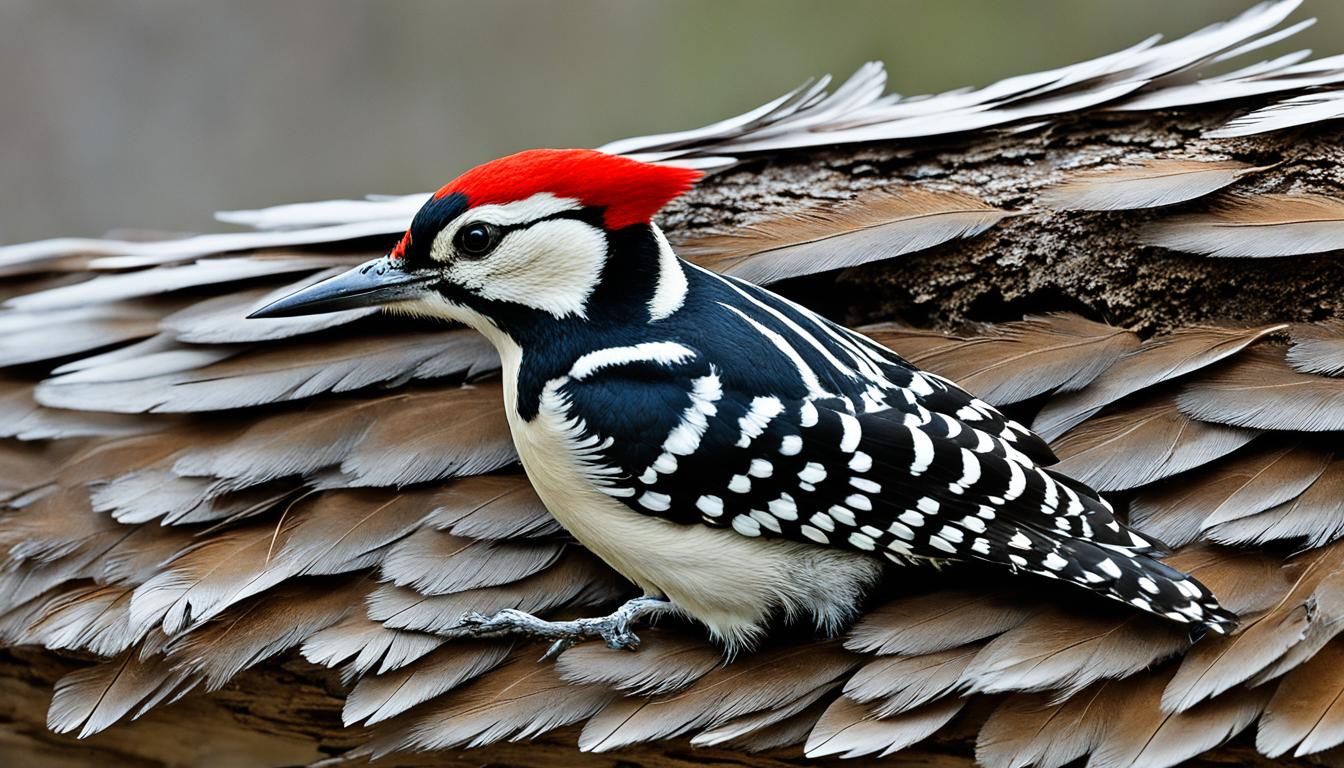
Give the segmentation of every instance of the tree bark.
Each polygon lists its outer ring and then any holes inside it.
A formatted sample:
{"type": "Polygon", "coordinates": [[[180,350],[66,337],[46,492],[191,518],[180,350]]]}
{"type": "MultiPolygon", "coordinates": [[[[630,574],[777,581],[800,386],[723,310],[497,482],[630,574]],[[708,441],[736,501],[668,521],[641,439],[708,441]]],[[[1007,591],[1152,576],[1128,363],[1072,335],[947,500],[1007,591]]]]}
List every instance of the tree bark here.
{"type": "MultiPolygon", "coordinates": [[[[1134,235],[1146,221],[1208,206],[1208,199],[1162,209],[1111,213],[1059,213],[1035,204],[1038,191],[1060,180],[1068,169],[1162,157],[1244,160],[1258,165],[1281,164],[1238,185],[1242,193],[1344,191],[1344,152],[1339,128],[1218,142],[1200,137],[1204,130],[1227,120],[1227,110],[1175,115],[1103,113],[1041,129],[916,144],[832,149],[754,160],[711,178],[666,210],[663,218],[674,240],[732,228],[820,202],[845,199],[860,191],[909,184],[966,192],[1001,207],[1023,211],[981,235],[893,260],[778,286],[784,291],[850,324],[898,320],[919,326],[955,329],[970,323],[1015,320],[1028,313],[1071,310],[1148,334],[1183,325],[1211,322],[1267,323],[1344,316],[1344,262],[1336,255],[1257,260],[1207,258],[1139,246],[1134,235]]],[[[192,696],[84,740],[47,731],[44,720],[53,682],[80,663],[37,648],[0,652],[0,752],[8,765],[79,766],[223,766],[294,765],[326,760],[339,764],[363,764],[341,756],[363,742],[364,731],[340,723],[342,686],[337,675],[291,656],[246,672],[219,692],[192,696]]],[[[693,748],[683,742],[666,742],[597,755],[576,752],[576,728],[566,728],[529,742],[500,744],[477,750],[391,756],[375,762],[380,766],[635,766],[671,768],[711,765],[756,768],[854,763],[804,760],[799,748],[763,755],[693,748]]],[[[893,763],[938,768],[973,765],[975,729],[985,712],[972,706],[960,725],[893,758],[893,763]]],[[[1246,735],[1201,759],[1203,765],[1283,765],[1258,756],[1246,735]]]]}
{"type": "Polygon", "coordinates": [[[1344,315],[1344,261],[1336,254],[1264,259],[1212,258],[1139,245],[1138,232],[1148,221],[1207,209],[1214,196],[1156,209],[1096,213],[1053,211],[1035,202],[1041,189],[1060,181],[1069,170],[1158,158],[1233,159],[1274,167],[1232,186],[1235,194],[1282,192],[1340,195],[1344,190],[1344,130],[1330,124],[1242,139],[1205,139],[1200,136],[1244,108],[1176,114],[1097,113],[1034,131],[979,136],[917,145],[903,144],[793,153],[749,163],[712,178],[669,208],[665,216],[674,236],[691,237],[701,232],[738,226],[824,201],[842,200],[868,189],[898,190],[904,184],[964,192],[995,205],[1021,211],[980,235],[895,259],[840,272],[825,290],[816,278],[778,287],[848,323],[902,320],[915,326],[954,329],[968,323],[1016,320],[1028,313],[1072,311],[1148,334],[1180,326],[1213,322],[1253,324],[1317,320],[1344,315]]]}

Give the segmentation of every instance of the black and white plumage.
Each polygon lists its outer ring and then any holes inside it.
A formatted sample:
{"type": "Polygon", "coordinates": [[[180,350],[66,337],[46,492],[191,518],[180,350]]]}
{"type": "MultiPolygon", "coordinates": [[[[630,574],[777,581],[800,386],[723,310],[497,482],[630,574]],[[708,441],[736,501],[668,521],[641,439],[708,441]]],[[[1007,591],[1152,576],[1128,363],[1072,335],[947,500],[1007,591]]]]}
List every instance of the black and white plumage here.
{"type": "Polygon", "coordinates": [[[693,173],[585,151],[537,150],[486,164],[447,186],[426,205],[393,255],[284,298],[257,314],[282,315],[390,302],[399,311],[466,322],[486,334],[502,355],[506,412],[521,461],[547,508],[586,546],[651,595],[667,598],[671,608],[701,621],[731,647],[747,644],[778,614],[811,617],[828,630],[840,627],[883,574],[883,561],[978,560],[1075,584],[1172,620],[1225,632],[1237,621],[1200,583],[1154,559],[1162,545],[1124,527],[1094,490],[1043,467],[1055,459],[1041,439],[947,380],[918,370],[882,346],[757,286],[705,271],[679,259],[648,216],[691,182],[693,173]]]}

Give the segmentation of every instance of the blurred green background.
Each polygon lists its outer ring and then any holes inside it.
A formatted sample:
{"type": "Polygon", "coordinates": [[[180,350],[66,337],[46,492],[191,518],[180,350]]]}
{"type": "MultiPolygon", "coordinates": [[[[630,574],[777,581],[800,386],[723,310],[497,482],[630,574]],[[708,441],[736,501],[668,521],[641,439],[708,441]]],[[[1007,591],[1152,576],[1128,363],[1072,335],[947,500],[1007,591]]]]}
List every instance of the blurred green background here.
{"type": "MultiPolygon", "coordinates": [[[[1157,32],[1178,35],[1245,10],[1251,0],[854,0],[847,2],[811,0],[239,0],[0,0],[0,242],[94,233],[122,226],[177,231],[217,229],[209,214],[217,209],[383,192],[431,190],[478,161],[531,146],[590,146],[626,136],[692,127],[750,108],[816,74],[844,76],[869,58],[887,62],[893,91],[914,94],[972,85],[1110,52],[1157,32]]],[[[1313,46],[1321,56],[1343,51],[1344,2],[1309,0],[1292,20],[1316,15],[1319,24],[1266,54],[1313,46]]]]}

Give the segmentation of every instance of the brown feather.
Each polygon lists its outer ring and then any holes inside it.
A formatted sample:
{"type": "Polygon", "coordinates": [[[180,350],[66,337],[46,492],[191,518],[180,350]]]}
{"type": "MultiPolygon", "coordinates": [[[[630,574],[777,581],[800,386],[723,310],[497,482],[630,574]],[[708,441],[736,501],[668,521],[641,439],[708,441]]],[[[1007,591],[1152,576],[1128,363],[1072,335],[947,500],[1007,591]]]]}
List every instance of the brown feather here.
{"type": "Polygon", "coordinates": [[[983,648],[983,644],[971,644],[949,650],[920,655],[883,657],[869,663],[857,670],[844,685],[844,695],[863,704],[878,702],[872,713],[879,718],[900,713],[960,690],[962,674],[975,656],[983,648]]]}
{"type": "Polygon", "coordinates": [[[583,550],[571,548],[550,568],[515,583],[438,596],[426,596],[405,587],[382,585],[370,595],[368,610],[369,617],[391,628],[440,633],[450,633],[461,628],[461,615],[470,611],[489,614],[509,607],[532,613],[541,613],[561,607],[601,604],[619,597],[625,588],[612,571],[583,550]]]}
{"type": "Polygon", "coordinates": [[[298,645],[309,636],[337,622],[352,609],[357,610],[369,586],[362,578],[346,578],[336,580],[294,581],[230,609],[205,625],[171,641],[166,649],[178,669],[204,677],[208,691],[218,690],[240,671],[298,645]]]}
{"type": "Polygon", "coordinates": [[[9,561],[9,567],[0,569],[0,611],[7,611],[68,580],[91,577],[102,572],[102,563],[133,530],[89,510],[87,495],[79,489],[64,489],[47,493],[31,503],[0,518],[0,549],[9,561]]]}
{"type": "Polygon", "coordinates": [[[237,438],[186,450],[173,462],[173,472],[184,476],[226,478],[230,488],[248,487],[283,477],[311,475],[326,469],[340,469],[345,485],[357,487],[399,486],[495,470],[516,460],[502,407],[499,383],[485,381],[478,386],[431,390],[386,395],[369,400],[324,402],[309,410],[299,410],[259,419],[237,438]]]}
{"type": "Polygon", "coordinates": [[[63,486],[72,487],[97,483],[119,475],[162,466],[165,459],[172,457],[185,445],[196,443],[212,444],[218,435],[229,438],[233,433],[231,429],[204,430],[187,426],[174,429],[166,429],[157,433],[93,442],[72,456],[60,469],[59,480],[63,486]]]}
{"type": "Polygon", "coordinates": [[[298,522],[291,518],[281,527],[259,524],[211,537],[165,565],[162,570],[137,588],[130,607],[130,628],[138,637],[158,625],[170,637],[224,610],[233,603],[277,584],[288,575],[281,571],[266,571],[273,548],[298,522]]]}
{"type": "Polygon", "coordinates": [[[1309,755],[1337,746],[1344,741],[1344,641],[1336,640],[1325,645],[1308,661],[1287,674],[1277,687],[1260,720],[1256,741],[1257,750],[1271,758],[1277,758],[1292,750],[1294,758],[1309,755]]]}
{"type": "Polygon", "coordinates": [[[1285,329],[1287,325],[1274,325],[1260,328],[1238,329],[1199,327],[1180,329],[1168,335],[1147,340],[1134,352],[1120,359],[1090,384],[1079,391],[1052,398],[1042,409],[1033,423],[1033,430],[1047,440],[1053,440],[1098,412],[1105,406],[1131,394],[1163,382],[1185,375],[1236,354],[1264,336],[1285,329]]]}
{"type": "Polygon", "coordinates": [[[61,464],[68,460],[75,446],[71,440],[59,445],[48,443],[30,443],[5,440],[0,442],[0,502],[5,502],[27,491],[47,485],[55,480],[61,464]]]}
{"type": "Polygon", "coordinates": [[[460,538],[431,528],[420,530],[393,544],[382,560],[380,570],[382,581],[409,588],[426,595],[441,595],[515,582],[547,568],[556,561],[565,546],[563,542],[547,541],[508,542],[460,538]]]}
{"type": "Polygon", "coordinates": [[[844,675],[858,664],[858,657],[841,649],[838,643],[824,642],[751,654],[710,672],[681,692],[647,699],[630,698],[618,700],[593,717],[585,726],[579,740],[581,750],[602,752],[640,741],[675,736],[699,729],[711,728],[747,714],[785,706],[844,675]]]}
{"type": "Polygon", "coordinates": [[[1261,346],[1193,379],[1184,386],[1176,401],[1182,411],[1195,418],[1230,425],[1263,429],[1310,431],[1331,431],[1344,429],[1344,380],[1299,372],[1288,365],[1281,349],[1261,346]]]}
{"type": "Polygon", "coordinates": [[[693,746],[725,746],[750,752],[758,752],[803,744],[831,702],[838,683],[821,687],[786,706],[745,715],[699,733],[690,740],[693,746]]]}
{"type": "Polygon", "coordinates": [[[1210,638],[1196,645],[1182,661],[1162,696],[1162,706],[1166,711],[1183,712],[1250,679],[1280,659],[1304,638],[1313,621],[1335,618],[1313,616],[1313,596],[1339,565],[1341,545],[1333,545],[1324,549],[1312,551],[1289,564],[1294,580],[1292,589],[1264,614],[1244,624],[1239,634],[1224,638],[1210,638]]]}
{"type": "Polygon", "coordinates": [[[127,650],[114,659],[69,674],[57,681],[47,718],[48,727],[59,734],[78,730],[81,739],[105,729],[130,713],[145,701],[193,684],[191,674],[174,667],[160,656],[143,657],[135,650],[127,650]]]}
{"type": "Polygon", "coordinates": [[[1236,735],[1254,721],[1265,704],[1267,692],[1237,690],[1187,712],[1165,714],[1159,705],[1162,688],[1172,674],[1170,669],[1116,681],[1101,682],[1061,702],[1051,702],[1046,694],[1011,697],[992,714],[979,735],[976,759],[989,768],[1017,768],[1028,765],[1057,768],[1090,754],[1088,765],[1103,768],[1166,768],[1180,763],[1236,735]]]}
{"type": "Polygon", "coordinates": [[[962,698],[947,698],[888,717],[877,717],[870,706],[864,705],[842,696],[830,705],[815,725],[806,742],[805,753],[809,759],[834,755],[849,758],[875,754],[884,757],[914,744],[930,736],[945,725],[960,712],[966,702],[962,698]]]}
{"type": "Polygon", "coordinates": [[[350,265],[351,259],[335,256],[276,254],[263,257],[235,257],[207,259],[179,266],[167,266],[138,271],[97,275],[78,283],[46,289],[10,299],[5,303],[9,307],[26,310],[46,310],[63,309],[157,295],[200,286],[224,285],[256,278],[322,269],[343,264],[350,265]]]}
{"type": "Polygon", "coordinates": [[[557,661],[557,670],[566,680],[583,685],[598,683],[611,687],[625,695],[642,696],[660,695],[683,689],[724,663],[723,655],[714,646],[695,636],[653,628],[640,630],[641,645],[637,654],[614,654],[600,644],[594,643],[580,645],[565,652],[557,661]]]}
{"type": "Polygon", "coordinates": [[[398,495],[351,490],[321,494],[296,504],[275,524],[261,523],[212,538],[175,559],[137,589],[131,607],[131,627],[140,631],[157,622],[171,636],[214,616],[238,602],[297,576],[312,574],[339,574],[372,566],[370,555],[412,531],[429,510],[414,494],[398,495]]]}
{"type": "Polygon", "coordinates": [[[1275,606],[1293,589],[1296,576],[1290,569],[1284,569],[1280,555],[1259,551],[1235,550],[1209,545],[1196,545],[1184,548],[1164,560],[1168,565],[1197,579],[1212,591],[1226,608],[1242,616],[1257,615],[1275,606]]]}
{"type": "Polygon", "coordinates": [[[387,673],[362,677],[347,697],[342,712],[343,723],[347,726],[363,721],[370,725],[396,716],[416,705],[442,695],[503,663],[512,647],[509,642],[457,641],[439,649],[408,665],[387,673]]]}
{"type": "Polygon", "coordinates": [[[462,478],[446,485],[435,495],[436,509],[427,523],[457,536],[479,539],[508,539],[518,537],[537,537],[563,534],[563,529],[546,508],[524,475],[490,475],[462,478]]]}
{"type": "Polygon", "coordinates": [[[1174,714],[1165,712],[1159,704],[1163,688],[1171,674],[1169,670],[1157,674],[1138,676],[1126,682],[1131,694],[1123,699],[1112,699],[1112,720],[1088,764],[1100,768],[1164,768],[1178,765],[1234,737],[1256,720],[1266,704],[1271,692],[1267,688],[1233,690],[1197,707],[1174,714]]]}
{"type": "Polygon", "coordinates": [[[399,668],[420,658],[443,645],[447,639],[433,635],[389,628],[368,618],[364,613],[352,611],[338,622],[307,637],[301,645],[301,653],[309,662],[333,668],[349,660],[342,675],[346,683],[375,669],[379,675],[399,668]]]}
{"type": "Polygon", "coordinates": [[[0,527],[0,545],[4,559],[15,565],[27,562],[50,563],[103,552],[131,531],[102,516],[91,513],[86,493],[78,488],[49,487],[43,490],[40,496],[5,515],[4,525],[0,527]]]}
{"type": "Polygon", "coordinates": [[[1332,459],[1322,474],[1304,491],[1296,497],[1260,512],[1208,527],[1206,537],[1222,543],[1255,545],[1282,539],[1303,539],[1305,547],[1312,548],[1329,544],[1344,535],[1344,460],[1332,459]]]}
{"type": "Polygon", "coordinates": [[[498,380],[455,390],[451,397],[423,398],[413,408],[407,394],[402,402],[393,401],[370,425],[363,437],[341,463],[340,469],[352,486],[400,486],[493,471],[517,461],[514,447],[502,406],[503,396],[498,380]]]}
{"type": "Polygon", "coordinates": [[[382,558],[382,550],[411,534],[428,514],[427,494],[420,492],[396,492],[349,489],[321,493],[298,502],[288,509],[285,516],[295,523],[284,528],[283,537],[277,536],[268,565],[294,575],[337,574],[366,568],[374,564],[372,554],[382,558]]]}
{"type": "Polygon", "coordinates": [[[1290,333],[1291,345],[1286,356],[1289,363],[1295,369],[1304,373],[1309,373],[1336,376],[1344,374],[1344,320],[1332,319],[1318,324],[1300,324],[1292,326],[1290,333]]]}
{"type": "Polygon", "coordinates": [[[1337,570],[1322,578],[1308,600],[1309,620],[1300,640],[1275,661],[1257,673],[1250,684],[1259,685],[1279,677],[1305,663],[1330,642],[1344,629],[1344,570],[1337,570]]]}
{"type": "Polygon", "coordinates": [[[1174,204],[1202,197],[1232,184],[1246,176],[1272,167],[1258,167],[1232,160],[1206,161],[1171,158],[1155,158],[1137,164],[1102,170],[1088,170],[1071,173],[1061,182],[1042,191],[1039,199],[1042,204],[1058,210],[1083,210],[1098,211],[1149,208],[1174,204]]]}
{"type": "Polygon", "coordinates": [[[1055,314],[987,327],[982,336],[966,339],[948,338],[947,343],[940,343],[937,336],[890,327],[876,327],[865,332],[918,367],[946,377],[994,405],[1012,404],[1051,391],[1074,391],[1084,387],[1120,358],[1138,347],[1139,341],[1133,333],[1068,314],[1055,314]]]}
{"type": "Polygon", "coordinates": [[[970,691],[988,693],[1017,691],[1058,690],[1066,697],[1101,679],[1127,677],[1181,652],[1189,646],[1188,632],[1178,625],[1132,611],[1114,615],[1087,615],[1056,607],[1048,607],[1037,611],[1026,621],[991,640],[968,665],[961,681],[970,691]]]}
{"type": "Polygon", "coordinates": [[[36,644],[51,649],[84,650],[103,657],[115,656],[130,647],[137,639],[129,632],[129,606],[132,587],[83,585],[59,589],[56,594],[37,599],[29,620],[11,632],[0,622],[0,633],[6,641],[16,644],[36,644]]]}
{"type": "Polygon", "coordinates": [[[1088,420],[1066,433],[1050,446],[1061,461],[1053,468],[1100,491],[1124,490],[1140,486],[1211,463],[1243,446],[1258,435],[1258,431],[1196,421],[1181,413],[1170,395],[1148,397],[1142,402],[1118,408],[1088,420]]]}
{"type": "Polygon", "coordinates": [[[1180,251],[1220,257],[1276,257],[1325,252],[1339,249],[1344,241],[1344,200],[1318,194],[1260,194],[1227,196],[1211,212],[1174,217],[1148,226],[1141,237],[1145,244],[1180,251]]]}
{"type": "Polygon", "coordinates": [[[265,416],[249,423],[244,421],[244,431],[220,436],[205,443],[174,446],[169,473],[186,477],[228,479],[230,487],[239,488],[262,484],[279,478],[310,475],[338,465],[362,439],[369,425],[385,410],[395,404],[416,407],[432,398],[453,397],[451,393],[433,392],[412,395],[387,395],[366,400],[317,402],[306,408],[265,416]]]}
{"type": "MultiPolygon", "coordinates": [[[[126,436],[155,430],[156,425],[134,416],[88,412],[58,411],[39,406],[33,398],[34,384],[27,381],[0,380],[0,438],[16,438],[23,441],[34,441],[93,436],[126,436]]],[[[14,478],[32,478],[35,474],[18,472],[0,476],[0,493],[5,482],[12,482],[14,478]]],[[[30,450],[37,450],[38,445],[30,443],[30,450]]],[[[7,450],[16,450],[12,445],[7,450]]]]}
{"type": "Polygon", "coordinates": [[[125,524],[141,524],[157,520],[169,525],[217,517],[213,512],[215,501],[227,492],[217,481],[206,479],[177,477],[169,469],[152,468],[132,472],[92,486],[89,493],[96,512],[105,513],[118,522],[125,524]]]}
{"type": "Polygon", "coordinates": [[[159,327],[179,341],[200,344],[233,344],[284,339],[344,325],[378,312],[376,306],[293,318],[246,318],[252,311],[317,282],[346,270],[339,266],[280,287],[236,291],[202,301],[163,317],[159,327]]]}
{"type": "Polygon", "coordinates": [[[515,652],[506,664],[477,678],[469,684],[425,704],[378,729],[368,749],[377,757],[397,750],[430,750],[464,746],[475,747],[506,739],[517,740],[534,737],[553,729],[583,720],[593,715],[611,700],[614,694],[601,686],[575,686],[562,680],[552,665],[536,662],[542,648],[530,646],[515,652]]]}
{"type": "Polygon", "coordinates": [[[681,254],[701,266],[760,284],[887,259],[931,247],[952,239],[977,235],[1014,212],[1001,210],[963,193],[928,190],[910,187],[899,192],[865,193],[854,200],[805,210],[790,216],[762,221],[737,233],[698,238],[679,247],[681,254]]]}
{"type": "Polygon", "coordinates": [[[976,762],[988,768],[1023,768],[1027,766],[1058,768],[1087,755],[1097,746],[1108,721],[1115,715],[1106,693],[1110,687],[1123,685],[1114,681],[1103,681],[1064,700],[1044,693],[1015,695],[1006,699],[994,710],[980,730],[976,745],[976,762]]]}
{"type": "Polygon", "coordinates": [[[160,316],[180,306],[182,302],[125,301],[53,312],[12,312],[0,314],[0,366],[13,366],[58,359],[152,336],[157,333],[160,316]]]}
{"type": "Polygon", "coordinates": [[[914,655],[945,651],[999,634],[1024,622],[1034,609],[1029,602],[1005,594],[958,592],[935,592],[896,600],[868,612],[851,630],[844,644],[847,649],[864,653],[914,655]]]}
{"type": "Polygon", "coordinates": [[[1261,441],[1231,458],[1196,471],[1192,475],[1171,478],[1141,491],[1131,504],[1131,522],[1140,530],[1173,546],[1179,546],[1194,540],[1214,526],[1258,514],[1299,496],[1321,476],[1330,461],[1328,452],[1274,438],[1261,441]]]}

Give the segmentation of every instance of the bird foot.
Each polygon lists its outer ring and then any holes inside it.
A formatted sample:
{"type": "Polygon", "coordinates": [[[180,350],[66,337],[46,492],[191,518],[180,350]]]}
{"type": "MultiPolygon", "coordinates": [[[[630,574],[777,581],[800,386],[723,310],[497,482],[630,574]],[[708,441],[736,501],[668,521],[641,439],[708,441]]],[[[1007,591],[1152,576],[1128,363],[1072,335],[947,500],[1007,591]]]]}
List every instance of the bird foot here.
{"type": "Polygon", "coordinates": [[[628,601],[608,616],[560,621],[547,621],[515,609],[506,609],[489,616],[474,612],[464,614],[460,621],[460,632],[463,637],[486,638],[518,635],[549,639],[554,641],[542,657],[542,661],[552,659],[585,639],[600,637],[609,649],[637,651],[640,641],[630,627],[639,620],[669,610],[671,603],[662,599],[650,597],[639,597],[628,601]]]}

